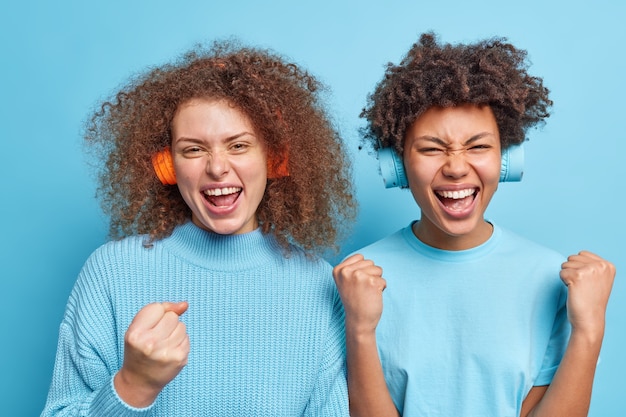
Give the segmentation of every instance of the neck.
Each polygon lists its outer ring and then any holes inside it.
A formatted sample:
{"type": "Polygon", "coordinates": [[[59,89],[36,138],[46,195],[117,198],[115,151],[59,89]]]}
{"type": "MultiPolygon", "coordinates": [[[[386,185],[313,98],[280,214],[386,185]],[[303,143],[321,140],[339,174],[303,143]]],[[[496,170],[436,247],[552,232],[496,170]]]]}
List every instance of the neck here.
{"type": "Polygon", "coordinates": [[[439,249],[453,251],[467,250],[485,243],[491,236],[493,232],[493,225],[485,220],[480,223],[470,233],[456,234],[449,233],[423,219],[415,222],[412,226],[413,234],[422,242],[432,247],[439,249]]]}

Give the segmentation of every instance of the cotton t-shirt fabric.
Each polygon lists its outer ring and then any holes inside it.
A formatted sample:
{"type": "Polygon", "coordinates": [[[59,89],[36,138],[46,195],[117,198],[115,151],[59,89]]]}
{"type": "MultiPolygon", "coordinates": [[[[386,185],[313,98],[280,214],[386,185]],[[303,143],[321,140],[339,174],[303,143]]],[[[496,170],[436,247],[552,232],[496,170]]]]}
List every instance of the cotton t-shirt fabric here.
{"type": "Polygon", "coordinates": [[[491,239],[478,247],[461,251],[440,250],[426,245],[416,238],[409,226],[359,251],[382,268],[387,287],[383,294],[383,313],[377,329],[378,348],[387,384],[395,404],[404,417],[426,416],[431,417],[518,417],[523,402],[531,387],[550,384],[564,352],[570,332],[565,306],[567,291],[559,276],[563,256],[495,225],[491,239]]]}
{"type": "Polygon", "coordinates": [[[144,247],[144,237],[132,237],[106,244],[95,251],[85,264],[72,291],[61,326],[53,378],[43,416],[166,416],[171,417],[226,416],[348,416],[343,320],[343,310],[333,282],[331,266],[325,260],[308,258],[296,248],[286,257],[272,236],[262,234],[259,229],[247,234],[224,236],[204,231],[190,222],[176,228],[171,236],[155,242],[151,248],[144,247]],[[180,318],[186,325],[191,347],[187,364],[176,378],[166,386],[151,406],[139,409],[125,404],[114,391],[113,377],[123,364],[124,334],[137,312],[148,303],[187,300],[190,307],[180,318]]]}

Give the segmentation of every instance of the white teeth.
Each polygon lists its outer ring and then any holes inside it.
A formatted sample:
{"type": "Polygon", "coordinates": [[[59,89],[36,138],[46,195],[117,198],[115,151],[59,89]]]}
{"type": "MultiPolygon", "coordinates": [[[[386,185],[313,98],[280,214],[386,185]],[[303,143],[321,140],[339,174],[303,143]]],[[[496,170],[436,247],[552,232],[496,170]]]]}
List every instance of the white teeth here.
{"type": "Polygon", "coordinates": [[[466,190],[450,191],[437,191],[437,194],[442,197],[452,199],[460,199],[465,198],[475,193],[475,189],[464,189],[466,190]]]}
{"type": "Polygon", "coordinates": [[[218,196],[231,194],[239,192],[242,189],[239,187],[225,187],[223,188],[209,189],[205,191],[204,190],[205,195],[210,196],[218,196]]]}

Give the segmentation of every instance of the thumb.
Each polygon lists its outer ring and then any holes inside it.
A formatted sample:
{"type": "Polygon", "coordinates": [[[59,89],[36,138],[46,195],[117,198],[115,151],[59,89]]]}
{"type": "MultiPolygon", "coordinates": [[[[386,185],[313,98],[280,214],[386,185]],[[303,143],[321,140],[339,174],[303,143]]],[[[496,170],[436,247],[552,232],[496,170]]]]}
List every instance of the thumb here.
{"type": "Polygon", "coordinates": [[[175,313],[180,316],[181,315],[187,311],[188,307],[188,302],[184,301],[180,301],[182,302],[165,302],[161,303],[165,311],[166,312],[170,311],[175,313]]]}

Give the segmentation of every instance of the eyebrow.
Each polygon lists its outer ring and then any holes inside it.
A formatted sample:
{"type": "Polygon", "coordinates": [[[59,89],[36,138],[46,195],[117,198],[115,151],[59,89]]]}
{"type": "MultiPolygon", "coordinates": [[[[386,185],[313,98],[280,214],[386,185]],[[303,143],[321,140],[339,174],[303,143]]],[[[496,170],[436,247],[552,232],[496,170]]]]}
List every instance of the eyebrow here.
{"type": "MultiPolygon", "coordinates": [[[[437,137],[428,135],[420,136],[414,139],[416,140],[425,140],[439,145],[446,148],[449,144],[445,141],[437,137]]],[[[469,145],[487,136],[493,136],[493,134],[485,131],[486,132],[481,132],[471,137],[465,141],[462,145],[465,146],[469,145]]]]}
{"type": "MultiPolygon", "coordinates": [[[[244,131],[237,134],[224,138],[223,142],[229,143],[234,141],[244,136],[248,135],[252,136],[256,138],[256,136],[252,132],[244,131]]],[[[198,143],[200,144],[205,142],[204,140],[192,137],[181,136],[181,137],[175,139],[175,143],[183,142],[198,143]]]]}

